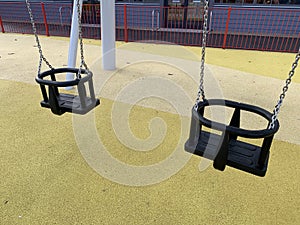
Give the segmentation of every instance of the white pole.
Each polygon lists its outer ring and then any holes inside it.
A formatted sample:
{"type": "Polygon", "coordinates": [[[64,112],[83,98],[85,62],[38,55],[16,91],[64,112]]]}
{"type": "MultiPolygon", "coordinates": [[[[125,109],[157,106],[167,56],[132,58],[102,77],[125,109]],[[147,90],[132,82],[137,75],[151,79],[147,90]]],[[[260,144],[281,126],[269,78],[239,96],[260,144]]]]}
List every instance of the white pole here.
{"type": "MultiPolygon", "coordinates": [[[[68,59],[68,67],[71,68],[75,68],[76,66],[77,50],[78,46],[79,28],[78,19],[77,0],[74,0],[73,3],[73,10],[71,27],[70,38],[69,48],[68,59]]],[[[72,73],[67,73],[66,78],[67,81],[75,79],[74,78],[74,74],[72,73]]],[[[80,8],[81,11],[82,9],[82,4],[83,0],[79,0],[80,8]]],[[[68,90],[72,88],[73,87],[67,87],[64,89],[68,90]]]]}
{"type": "Polygon", "coordinates": [[[115,54],[115,0],[101,0],[101,31],[102,53],[102,65],[104,70],[115,70],[116,66],[115,63],[116,59],[115,54]]]}

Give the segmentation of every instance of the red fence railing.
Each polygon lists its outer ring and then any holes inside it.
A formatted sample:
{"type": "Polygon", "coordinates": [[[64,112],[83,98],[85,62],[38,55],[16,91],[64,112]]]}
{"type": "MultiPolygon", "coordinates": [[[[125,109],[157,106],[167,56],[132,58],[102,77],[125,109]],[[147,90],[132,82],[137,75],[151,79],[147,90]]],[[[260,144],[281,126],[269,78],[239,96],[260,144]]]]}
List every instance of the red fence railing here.
{"type": "MultiPolygon", "coordinates": [[[[279,9],[258,7],[254,8],[230,7],[214,7],[210,9],[209,18],[209,31],[207,45],[211,47],[247,49],[291,52],[295,52],[298,50],[300,35],[300,8],[283,8],[279,9]]],[[[183,45],[191,45],[200,46],[202,39],[203,7],[172,7],[129,5],[116,5],[116,39],[122,41],[129,42],[144,41],[158,43],[173,43],[183,45]]],[[[43,35],[62,36],[69,36],[72,16],[72,4],[58,3],[31,3],[32,10],[36,24],[38,33],[43,35]]],[[[0,24],[1,32],[32,33],[32,29],[25,2],[11,3],[0,2],[0,24]]],[[[101,25],[100,16],[100,4],[84,4],[82,16],[83,36],[87,38],[101,39],[100,30],[101,25]]]]}
{"type": "Polygon", "coordinates": [[[5,33],[4,25],[3,24],[2,17],[0,15],[0,22],[1,32],[4,33],[5,33]]]}
{"type": "Polygon", "coordinates": [[[291,9],[283,8],[285,9],[267,8],[217,8],[213,10],[212,29],[213,30],[211,35],[215,36],[210,44],[213,46],[227,48],[233,48],[265,50],[291,52],[295,52],[299,49],[300,31],[300,8],[291,9]]]}

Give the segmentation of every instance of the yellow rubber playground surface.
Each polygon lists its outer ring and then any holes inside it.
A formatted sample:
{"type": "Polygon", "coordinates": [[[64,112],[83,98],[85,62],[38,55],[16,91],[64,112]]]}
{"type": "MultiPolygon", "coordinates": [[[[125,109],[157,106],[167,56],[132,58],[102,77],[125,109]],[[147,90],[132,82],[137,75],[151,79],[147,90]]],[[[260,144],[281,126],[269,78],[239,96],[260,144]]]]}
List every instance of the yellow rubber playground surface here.
{"type": "MultiPolygon", "coordinates": [[[[39,87],[34,80],[37,72],[38,52],[32,35],[0,34],[0,106],[1,110],[0,121],[1,134],[0,139],[0,225],[17,224],[154,224],[229,224],[271,224],[299,224],[300,218],[300,103],[300,71],[296,72],[279,114],[280,128],[272,144],[267,175],[262,178],[228,167],[222,172],[213,169],[211,163],[199,157],[186,153],[183,146],[188,136],[190,121],[190,111],[197,93],[199,78],[199,48],[143,43],[117,43],[117,71],[102,71],[101,66],[101,54],[100,41],[85,40],[85,54],[87,62],[94,74],[95,90],[102,104],[86,116],[76,116],[65,114],[59,117],[38,105],[41,100],[39,87]]],[[[235,50],[207,49],[205,90],[208,97],[220,97],[257,105],[272,112],[294,59],[295,54],[235,50]]],[[[41,37],[42,46],[46,57],[55,67],[67,66],[68,39],[41,37]]],[[[241,124],[251,130],[261,126],[261,120],[245,116],[241,124]]]]}

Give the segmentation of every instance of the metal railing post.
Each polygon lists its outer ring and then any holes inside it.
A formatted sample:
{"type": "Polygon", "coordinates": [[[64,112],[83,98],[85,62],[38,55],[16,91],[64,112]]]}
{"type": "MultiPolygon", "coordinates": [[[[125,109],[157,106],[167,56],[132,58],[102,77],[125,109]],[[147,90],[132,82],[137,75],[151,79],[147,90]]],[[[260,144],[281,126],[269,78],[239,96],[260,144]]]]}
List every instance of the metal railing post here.
{"type": "Polygon", "coordinates": [[[127,6],[128,5],[124,4],[124,9],[123,7],[124,15],[124,41],[127,42],[128,42],[128,33],[127,18],[127,6]]]}
{"type": "Polygon", "coordinates": [[[42,11],[44,22],[46,34],[47,36],[51,36],[49,34],[49,29],[47,21],[46,13],[44,4],[42,1],[41,5],[42,11]]]}
{"type": "Polygon", "coordinates": [[[229,6],[228,11],[225,30],[224,36],[222,48],[224,49],[226,48],[226,44],[228,31],[229,23],[231,15],[232,8],[230,7],[229,6]]]}
{"type": "Polygon", "coordinates": [[[4,33],[5,33],[4,27],[1,15],[0,17],[0,26],[3,34],[4,33]]]}

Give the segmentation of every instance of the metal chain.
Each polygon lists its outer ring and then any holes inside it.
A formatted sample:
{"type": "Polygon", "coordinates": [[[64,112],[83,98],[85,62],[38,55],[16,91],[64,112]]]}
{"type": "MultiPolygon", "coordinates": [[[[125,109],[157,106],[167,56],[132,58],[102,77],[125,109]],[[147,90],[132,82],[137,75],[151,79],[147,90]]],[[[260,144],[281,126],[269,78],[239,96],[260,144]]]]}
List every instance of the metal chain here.
{"type": "MultiPolygon", "coordinates": [[[[36,28],[33,15],[29,1],[30,0],[26,0],[26,3],[32,26],[33,32],[34,33],[38,49],[39,49],[40,58],[38,70],[38,74],[40,74],[42,65],[42,61],[44,61],[50,69],[54,69],[54,68],[45,57],[43,54],[43,53],[39,39],[36,28]]],[[[84,67],[88,72],[89,70],[87,64],[85,63],[83,46],[82,31],[81,17],[80,0],[77,0],[77,4],[78,20],[79,31],[80,51],[80,55],[81,59],[80,66],[77,76],[80,77],[82,67],[84,67]]]]}
{"type": "Polygon", "coordinates": [[[78,24],[79,33],[80,49],[80,57],[81,59],[80,66],[77,76],[80,77],[82,67],[84,66],[87,71],[89,72],[89,70],[84,58],[83,42],[82,33],[82,28],[81,17],[81,13],[80,0],[77,0],[77,4],[78,24]]]}
{"type": "Polygon", "coordinates": [[[37,31],[34,20],[33,15],[29,1],[30,0],[26,0],[26,3],[32,26],[33,31],[36,41],[39,52],[40,57],[38,69],[38,74],[40,74],[42,65],[42,61],[44,61],[50,69],[55,69],[52,66],[44,56],[42,50],[38,35],[37,36],[37,31]]]}
{"type": "Polygon", "coordinates": [[[273,112],[272,120],[269,126],[269,129],[273,129],[275,127],[275,123],[277,119],[280,109],[280,108],[282,104],[289,86],[291,82],[293,76],[298,65],[298,63],[300,59],[300,46],[297,54],[295,58],[295,60],[292,65],[292,68],[289,73],[288,77],[285,82],[285,84],[280,95],[280,97],[277,104],[274,109],[273,112]]]}
{"type": "Polygon", "coordinates": [[[202,47],[201,56],[200,75],[200,82],[197,96],[196,101],[194,107],[196,111],[198,109],[198,105],[201,101],[201,97],[203,101],[204,99],[205,101],[204,86],[204,79],[205,61],[205,54],[207,38],[207,34],[208,16],[208,10],[209,0],[204,0],[204,17],[203,28],[202,47]]]}

